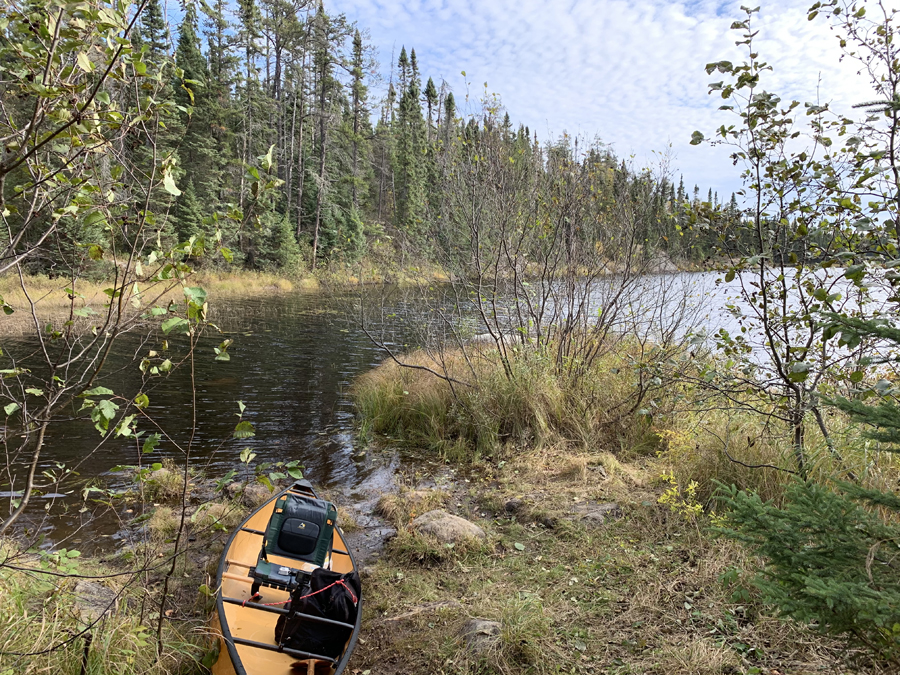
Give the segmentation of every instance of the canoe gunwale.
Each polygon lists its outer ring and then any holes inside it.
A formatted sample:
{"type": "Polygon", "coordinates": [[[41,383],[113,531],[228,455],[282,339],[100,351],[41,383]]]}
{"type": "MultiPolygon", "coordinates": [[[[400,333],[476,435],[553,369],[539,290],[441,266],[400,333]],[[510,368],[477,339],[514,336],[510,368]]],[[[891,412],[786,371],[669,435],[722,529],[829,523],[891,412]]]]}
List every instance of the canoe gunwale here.
{"type": "MultiPolygon", "coordinates": [[[[265,643],[258,643],[259,647],[252,641],[248,641],[232,636],[226,617],[224,608],[225,604],[222,591],[223,585],[223,575],[228,564],[227,553],[230,549],[237,534],[242,531],[252,530],[244,527],[258,513],[272,502],[284,494],[292,491],[293,485],[286,488],[252,511],[230,534],[225,546],[217,571],[216,608],[222,639],[225,643],[230,661],[237,675],[248,675],[237,650],[235,640],[238,640],[246,646],[268,649],[269,645],[261,646],[265,643]]],[[[341,675],[357,643],[362,617],[363,599],[360,595],[357,605],[357,617],[349,640],[340,658],[332,661],[334,670],[332,675],[341,675]]],[[[357,571],[357,566],[354,558],[348,547],[346,551],[339,552],[349,556],[353,569],[357,571]]],[[[335,529],[346,547],[346,541],[342,530],[336,524],[335,529]]],[[[278,652],[277,646],[271,645],[273,649],[278,652]]],[[[314,496],[318,495],[310,488],[314,496]]],[[[290,654],[287,648],[284,652],[290,654]]]]}

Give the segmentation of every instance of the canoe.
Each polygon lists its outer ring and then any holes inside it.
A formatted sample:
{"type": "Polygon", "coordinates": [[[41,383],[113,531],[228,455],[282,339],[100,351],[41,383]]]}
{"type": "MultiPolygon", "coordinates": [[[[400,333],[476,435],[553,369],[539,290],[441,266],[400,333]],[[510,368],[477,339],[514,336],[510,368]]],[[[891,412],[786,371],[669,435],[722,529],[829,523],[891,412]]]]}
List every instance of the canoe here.
{"type": "MultiPolygon", "coordinates": [[[[219,636],[219,656],[212,668],[213,675],[296,675],[300,673],[338,675],[342,673],[356,644],[362,613],[362,597],[358,598],[355,624],[340,656],[334,659],[320,660],[310,659],[311,654],[302,650],[280,647],[275,638],[275,626],[279,617],[287,613],[282,607],[291,597],[286,589],[259,587],[259,596],[250,601],[254,579],[248,574],[257,563],[266,530],[279,498],[289,494],[299,494],[315,498],[316,494],[307,481],[299,481],[255,510],[229,537],[217,573],[216,612],[212,620],[212,628],[219,636]]],[[[356,572],[356,564],[340,528],[335,523],[330,554],[323,567],[339,573],[356,572]]],[[[276,565],[298,568],[296,560],[269,555],[268,560],[276,565]]],[[[340,624],[345,632],[350,624],[340,624]]],[[[327,625],[328,620],[314,619],[327,625]]]]}

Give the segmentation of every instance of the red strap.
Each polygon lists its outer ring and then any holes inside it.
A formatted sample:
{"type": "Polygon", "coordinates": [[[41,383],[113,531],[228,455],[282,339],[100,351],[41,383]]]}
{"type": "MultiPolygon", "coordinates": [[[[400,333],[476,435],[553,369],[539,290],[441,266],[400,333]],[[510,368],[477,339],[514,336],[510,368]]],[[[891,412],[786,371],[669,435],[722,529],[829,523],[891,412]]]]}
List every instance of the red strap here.
{"type": "MultiPolygon", "coordinates": [[[[340,579],[317,591],[312,592],[306,595],[296,598],[298,601],[312,596],[322,592],[336,585],[341,585],[349,592],[355,606],[358,601],[357,597],[343,579],[340,579]]],[[[284,605],[286,601],[282,601],[270,603],[257,603],[265,606],[284,605]]],[[[256,597],[260,597],[258,593],[242,603],[244,607],[248,601],[252,601],[256,597]]]]}

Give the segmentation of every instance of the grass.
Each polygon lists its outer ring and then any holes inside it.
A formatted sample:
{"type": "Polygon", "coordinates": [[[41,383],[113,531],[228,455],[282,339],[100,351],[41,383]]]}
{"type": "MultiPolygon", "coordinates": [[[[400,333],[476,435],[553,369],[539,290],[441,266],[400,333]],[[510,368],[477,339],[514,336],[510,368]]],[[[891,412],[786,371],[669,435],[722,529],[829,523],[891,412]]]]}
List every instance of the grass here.
{"type": "Polygon", "coordinates": [[[358,379],[352,390],[363,420],[363,432],[399,436],[411,444],[435,451],[451,462],[498,456],[515,449],[565,441],[583,448],[619,448],[622,444],[648,452],[656,448],[659,440],[647,420],[627,412],[632,391],[627,377],[621,374],[632,370],[627,349],[609,353],[594,364],[586,377],[578,379],[558,370],[549,352],[522,350],[512,355],[505,371],[496,355],[476,350],[466,353],[457,349],[438,356],[421,350],[404,357],[405,362],[422,368],[412,370],[389,360],[358,379]],[[457,382],[440,379],[421,367],[436,370],[457,382]]]}
{"type": "MultiPolygon", "coordinates": [[[[703,509],[714,508],[713,496],[721,483],[757,492],[762,498],[779,502],[796,466],[785,424],[733,401],[672,382],[642,399],[644,410],[634,412],[635,370],[627,341],[604,355],[579,379],[559,372],[550,356],[537,350],[516,351],[505,372],[495,350],[452,350],[440,355],[421,350],[400,358],[410,369],[390,360],[357,379],[352,390],[360,412],[362,434],[386,435],[432,452],[453,463],[468,463],[482,459],[502,460],[528,449],[561,444],[572,450],[558,470],[585,479],[591,475],[590,462],[598,463],[606,472],[629,471],[630,464],[645,457],[660,457],[659,472],[671,475],[682,491],[690,485],[703,509]],[[457,382],[443,380],[424,368],[442,373],[457,382]]],[[[824,411],[837,458],[810,416],[806,432],[806,455],[810,477],[821,480],[856,475],[865,486],[888,490],[900,476],[900,457],[880,452],[862,437],[861,430],[837,410],[824,411]]]]}
{"type": "MultiPolygon", "coordinates": [[[[380,500],[379,510],[399,531],[367,578],[366,642],[359,647],[352,664],[362,672],[468,674],[581,673],[630,674],[883,673],[877,664],[809,627],[775,617],[750,581],[759,564],[737,543],[716,538],[712,533],[717,484],[733,484],[779,503],[794,469],[792,450],[779,424],[742,406],[677,384],[653,394],[652,415],[620,414],[634,391],[634,372],[626,349],[600,358],[581,383],[566,378],[540,352],[514,354],[507,374],[492,351],[435,355],[420,350],[402,358],[405,362],[435,370],[475,386],[448,383],[422,369],[407,369],[388,361],[354,383],[363,433],[386,435],[435,454],[458,469],[416,479],[445,489],[425,491],[409,486],[380,500]],[[476,522],[489,535],[484,543],[449,547],[411,530],[413,517],[433,508],[443,508],[476,522]],[[488,649],[474,654],[460,632],[471,617],[501,622],[501,633],[488,649]],[[618,503],[623,516],[599,525],[580,516],[587,504],[618,503]]],[[[830,446],[810,419],[806,450],[811,477],[822,480],[855,474],[865,486],[894,487],[900,473],[897,457],[877,452],[839,412],[827,411],[830,446]]]]}
{"type": "Polygon", "coordinates": [[[805,627],[773,617],[747,583],[747,571],[755,564],[737,545],[713,538],[706,530],[707,517],[688,518],[658,501],[665,487],[659,483],[660,459],[646,458],[610,470],[616,463],[601,453],[582,453],[560,445],[528,450],[501,463],[480,461],[442,499],[449,510],[473,521],[488,533],[487,543],[466,547],[443,547],[406,529],[416,509],[410,499],[391,501],[390,515],[400,531],[365,581],[367,607],[363,635],[351,665],[362,672],[395,673],[659,673],[758,673],[877,672],[877,668],[851,664],[840,646],[805,627]],[[459,631],[470,617],[500,621],[501,635],[491,649],[474,656],[459,631]],[[624,517],[598,527],[580,519],[575,509],[581,504],[613,502],[620,504],[624,517]],[[513,499],[523,503],[513,514],[501,507],[513,499]],[[437,607],[415,614],[416,607],[437,607]]]}
{"type": "MultiPolygon", "coordinates": [[[[111,613],[92,625],[95,618],[85,612],[76,593],[77,579],[45,575],[35,571],[41,567],[37,558],[16,559],[16,565],[25,569],[0,568],[0,672],[4,675],[28,675],[41,673],[78,674],[82,672],[85,645],[84,632],[89,630],[92,638],[85,671],[90,675],[119,675],[124,673],[147,675],[198,672],[197,660],[206,649],[201,635],[177,623],[165,623],[164,650],[157,659],[155,635],[144,601],[145,593],[135,584],[127,584],[128,576],[93,580],[117,596],[111,613]]],[[[105,575],[122,571],[86,561],[77,570],[80,574],[105,575]]],[[[6,556],[13,547],[6,541],[2,555],[6,556]]]]}
{"type": "MultiPolygon", "coordinates": [[[[105,316],[109,298],[103,290],[110,287],[110,282],[79,280],[74,287],[77,297],[70,298],[67,289],[72,288],[72,281],[61,277],[51,279],[43,274],[25,277],[28,295],[24,293],[17,275],[0,276],[0,296],[17,311],[0,321],[0,334],[15,334],[35,330],[28,298],[35,303],[35,311],[41,324],[48,321],[62,323],[69,319],[70,310],[88,308],[96,313],[88,317],[74,318],[75,325],[88,327],[105,316]]],[[[238,271],[228,273],[199,271],[190,277],[188,285],[201,287],[207,290],[214,312],[216,301],[257,297],[303,290],[314,290],[318,286],[315,279],[289,279],[269,273],[238,271]]],[[[125,303],[126,310],[136,314],[154,305],[165,306],[172,302],[184,302],[183,292],[180,287],[168,288],[171,282],[161,283],[142,282],[139,286],[143,303],[135,309],[129,301],[125,303]]]]}

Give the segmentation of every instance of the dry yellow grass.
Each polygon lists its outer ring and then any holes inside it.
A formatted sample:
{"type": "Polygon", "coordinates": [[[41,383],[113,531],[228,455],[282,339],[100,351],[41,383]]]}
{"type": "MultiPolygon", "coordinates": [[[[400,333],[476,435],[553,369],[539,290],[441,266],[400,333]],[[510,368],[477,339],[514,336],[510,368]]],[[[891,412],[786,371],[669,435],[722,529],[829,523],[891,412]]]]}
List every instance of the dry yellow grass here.
{"type": "MultiPolygon", "coordinates": [[[[96,314],[84,318],[74,317],[75,325],[86,328],[95,324],[106,316],[109,298],[105,291],[111,283],[80,280],[74,285],[75,297],[71,297],[67,289],[73,288],[71,280],[40,275],[26,277],[24,287],[16,275],[0,276],[0,295],[16,312],[0,317],[0,334],[12,335],[34,331],[33,303],[39,326],[49,322],[60,324],[70,319],[70,311],[88,308],[96,314]]],[[[211,301],[260,297],[266,295],[317,290],[318,282],[314,279],[304,279],[296,283],[288,279],[267,273],[242,271],[234,273],[198,272],[189,278],[185,285],[205,288],[211,301]]],[[[184,302],[182,287],[176,281],[157,282],[139,281],[137,285],[141,301],[134,306],[129,298],[122,304],[129,316],[136,316],[153,306],[165,306],[172,302],[184,302]]]]}
{"type": "MultiPolygon", "coordinates": [[[[787,672],[798,675],[827,672],[878,673],[878,668],[851,662],[841,646],[796,623],[777,620],[763,607],[755,591],[737,601],[732,595],[736,587],[723,573],[732,568],[750,571],[753,561],[735,544],[706,535],[705,518],[690,520],[657,502],[663,488],[653,483],[664,466],[658,458],[643,458],[624,465],[605,453],[579,453],[562,444],[521,453],[504,463],[478,463],[467,473],[455,476],[445,508],[477,523],[488,533],[486,545],[448,548],[403,528],[366,579],[365,639],[354,654],[352,667],[388,675],[403,673],[456,674],[645,673],[654,675],[787,672]],[[501,622],[497,643],[480,655],[472,655],[459,633],[465,621],[477,617],[501,622]],[[618,502],[624,517],[600,526],[580,520],[578,507],[587,503],[618,502]],[[512,499],[521,504],[511,512],[503,506],[512,499]]],[[[391,502],[400,511],[409,507],[391,502]]]]}

